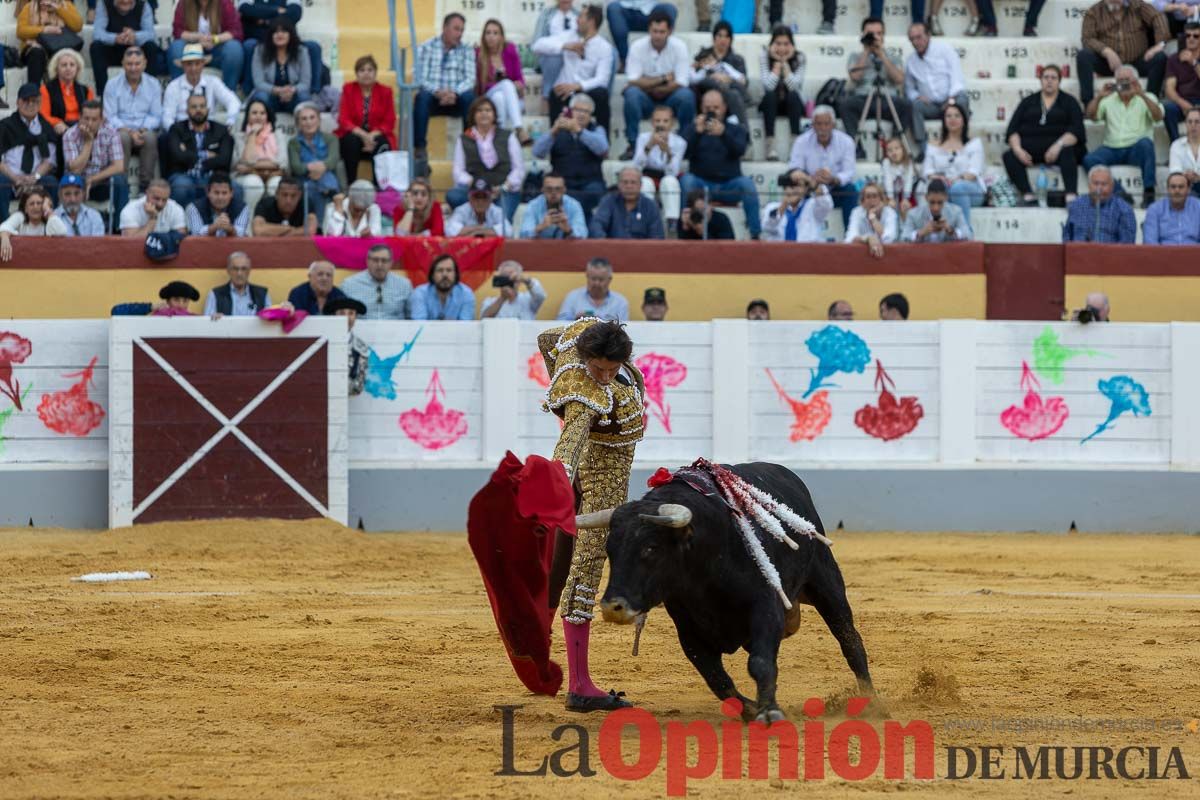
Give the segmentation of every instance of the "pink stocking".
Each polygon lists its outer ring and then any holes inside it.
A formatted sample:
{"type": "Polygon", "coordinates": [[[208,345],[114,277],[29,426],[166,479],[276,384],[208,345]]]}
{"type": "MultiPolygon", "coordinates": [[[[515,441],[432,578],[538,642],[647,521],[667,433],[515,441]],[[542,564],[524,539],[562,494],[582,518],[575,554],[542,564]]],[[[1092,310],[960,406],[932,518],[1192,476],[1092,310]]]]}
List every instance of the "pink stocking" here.
{"type": "Polygon", "coordinates": [[[603,696],[607,694],[595,686],[590,677],[588,667],[588,650],[590,634],[590,623],[576,624],[563,619],[564,641],[566,646],[568,666],[569,691],[574,694],[584,696],[603,696]]]}

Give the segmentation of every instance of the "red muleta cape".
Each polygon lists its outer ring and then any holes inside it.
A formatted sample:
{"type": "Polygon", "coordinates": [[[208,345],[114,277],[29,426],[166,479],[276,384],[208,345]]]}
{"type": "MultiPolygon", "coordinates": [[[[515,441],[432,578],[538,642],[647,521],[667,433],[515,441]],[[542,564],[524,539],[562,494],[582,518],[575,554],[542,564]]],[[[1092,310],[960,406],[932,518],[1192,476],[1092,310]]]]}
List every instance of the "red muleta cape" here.
{"type": "Polygon", "coordinates": [[[562,669],[550,657],[550,627],[555,609],[548,601],[548,581],[557,528],[575,536],[575,496],[562,465],[533,454],[525,464],[509,451],[485,486],[470,501],[468,517],[468,541],[480,569],[498,629],[516,673],[529,691],[555,696],[562,684],[562,669]]]}

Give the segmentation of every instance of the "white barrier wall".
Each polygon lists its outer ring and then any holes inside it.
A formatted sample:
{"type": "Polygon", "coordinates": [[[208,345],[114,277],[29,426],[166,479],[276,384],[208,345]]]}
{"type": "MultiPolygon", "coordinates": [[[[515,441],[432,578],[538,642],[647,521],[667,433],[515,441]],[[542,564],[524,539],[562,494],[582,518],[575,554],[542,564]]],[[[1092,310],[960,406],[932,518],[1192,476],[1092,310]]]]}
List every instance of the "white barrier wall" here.
{"type": "MultiPolygon", "coordinates": [[[[702,456],[728,461],[752,460],[899,469],[942,465],[1019,465],[1072,468],[1113,465],[1200,469],[1200,372],[1200,323],[1094,325],[957,321],[896,323],[755,322],[720,319],[709,323],[630,323],[637,361],[647,378],[647,438],[636,453],[642,465],[677,465],[702,456]]],[[[557,419],[539,409],[547,377],[536,347],[536,334],[552,323],[361,322],[354,330],[372,349],[366,392],[349,401],[349,455],[351,468],[483,467],[497,462],[505,452],[550,454],[558,432],[557,419]]],[[[108,448],[108,321],[0,322],[0,467],[106,465],[108,448]]]]}

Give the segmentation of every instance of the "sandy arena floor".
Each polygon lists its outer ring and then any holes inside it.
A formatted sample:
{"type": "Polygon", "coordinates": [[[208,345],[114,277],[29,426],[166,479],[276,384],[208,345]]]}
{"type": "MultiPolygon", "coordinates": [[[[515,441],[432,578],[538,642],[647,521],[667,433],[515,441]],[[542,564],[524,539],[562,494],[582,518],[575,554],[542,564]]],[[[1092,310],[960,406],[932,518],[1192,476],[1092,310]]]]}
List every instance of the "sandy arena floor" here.
{"type": "MultiPolygon", "coordinates": [[[[604,773],[596,753],[600,717],[569,715],[558,700],[526,694],[507,665],[464,535],[366,535],[326,523],[230,522],[162,525],[101,534],[23,530],[0,531],[0,798],[99,797],[249,798],[488,797],[639,797],[665,794],[664,768],[639,783],[622,782],[604,773]],[[548,736],[561,723],[581,723],[590,731],[593,778],[501,777],[501,722],[495,704],[516,704],[516,767],[527,770],[560,746],[548,736]],[[69,578],[88,571],[149,569],[152,582],[100,585],[71,584],[69,578]]],[[[1200,734],[1186,728],[1200,714],[1200,553],[1199,537],[838,534],[836,547],[878,687],[896,720],[927,719],[937,732],[938,774],[944,774],[946,745],[1155,745],[1180,747],[1192,780],[1142,781],[841,781],[692,781],[689,793],[712,797],[790,794],[821,797],[899,790],[940,796],[1200,797],[1200,734]],[[1158,732],[964,731],[957,720],[1033,718],[1173,719],[1172,727],[1158,732]]],[[[592,652],[593,672],[604,685],[617,685],[661,720],[722,720],[718,706],[680,651],[668,617],[652,613],[638,659],[629,657],[633,629],[598,624],[592,652]]],[[[853,681],[833,639],[809,609],[800,632],[781,649],[780,700],[795,722],[806,697],[843,697],[853,681]]],[[[751,694],[742,655],[728,661],[741,689],[751,694]]]]}

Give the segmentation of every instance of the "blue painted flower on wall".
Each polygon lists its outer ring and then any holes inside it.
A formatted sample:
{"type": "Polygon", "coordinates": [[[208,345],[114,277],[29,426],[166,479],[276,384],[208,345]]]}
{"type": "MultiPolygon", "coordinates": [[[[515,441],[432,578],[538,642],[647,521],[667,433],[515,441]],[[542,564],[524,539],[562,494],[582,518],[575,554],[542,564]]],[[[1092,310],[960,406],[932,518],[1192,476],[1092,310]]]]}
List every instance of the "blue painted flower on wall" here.
{"type": "Polygon", "coordinates": [[[1110,400],[1111,406],[1108,416],[1091,434],[1082,440],[1081,445],[1105,431],[1111,429],[1117,418],[1126,412],[1130,412],[1136,417],[1150,416],[1151,410],[1148,393],[1143,385],[1126,375],[1118,375],[1106,380],[1099,380],[1098,385],[1099,391],[1110,400]]]}
{"type": "Polygon", "coordinates": [[[810,385],[802,397],[806,398],[822,387],[835,385],[824,381],[838,372],[855,373],[863,373],[866,367],[871,361],[870,351],[864,340],[851,331],[831,325],[812,333],[806,341],[806,345],[811,354],[818,359],[818,367],[810,372],[810,385]]]}

